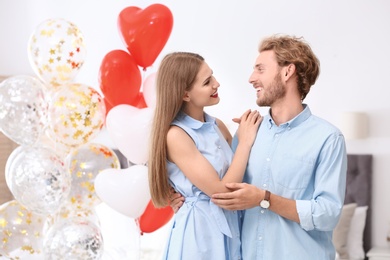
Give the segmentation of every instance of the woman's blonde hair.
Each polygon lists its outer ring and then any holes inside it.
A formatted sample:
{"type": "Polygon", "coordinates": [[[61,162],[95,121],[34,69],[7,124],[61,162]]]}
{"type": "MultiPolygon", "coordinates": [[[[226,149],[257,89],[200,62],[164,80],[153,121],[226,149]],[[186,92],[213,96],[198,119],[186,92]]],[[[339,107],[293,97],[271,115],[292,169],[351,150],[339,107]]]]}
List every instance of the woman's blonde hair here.
{"type": "Polygon", "coordinates": [[[169,205],[169,197],[171,193],[170,189],[171,187],[168,181],[167,164],[167,148],[166,137],[171,124],[183,106],[183,99],[185,92],[191,90],[201,66],[204,62],[204,58],[198,54],[185,52],[175,52],[167,55],[162,60],[157,72],[156,85],[156,104],[151,133],[151,137],[149,151],[148,169],[150,194],[155,207],[164,207],[169,205]]]}

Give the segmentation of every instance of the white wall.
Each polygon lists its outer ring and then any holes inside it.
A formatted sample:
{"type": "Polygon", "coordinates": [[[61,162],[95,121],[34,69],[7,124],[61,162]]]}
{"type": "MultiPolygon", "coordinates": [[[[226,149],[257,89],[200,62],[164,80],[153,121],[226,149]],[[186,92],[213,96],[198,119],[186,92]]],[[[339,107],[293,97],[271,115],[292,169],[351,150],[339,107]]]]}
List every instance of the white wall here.
{"type": "MultiPolygon", "coordinates": [[[[310,104],[313,113],[339,126],[339,116],[344,111],[364,111],[369,115],[370,125],[370,138],[362,140],[347,140],[348,153],[370,153],[374,155],[373,203],[373,243],[378,246],[387,245],[385,240],[390,218],[390,174],[390,101],[389,67],[390,53],[389,43],[390,39],[390,1],[384,0],[322,0],[314,1],[310,0],[280,1],[249,0],[243,1],[209,0],[168,0],[159,2],[166,5],[173,12],[174,22],[172,33],[165,47],[152,67],[147,70],[145,74],[155,72],[162,56],[170,51],[181,50],[198,52],[205,57],[221,84],[220,92],[221,102],[217,107],[212,107],[207,111],[229,123],[232,117],[238,115],[247,108],[255,108],[255,93],[247,81],[255,59],[259,40],[264,36],[276,33],[286,33],[304,37],[311,45],[321,62],[321,76],[305,101],[310,104]]],[[[107,52],[116,49],[125,49],[117,28],[117,17],[120,11],[129,5],[144,8],[157,1],[141,0],[126,1],[92,0],[36,0],[32,1],[14,0],[0,0],[0,74],[6,75],[33,74],[27,55],[27,46],[29,37],[37,25],[49,18],[63,18],[76,24],[84,34],[88,52],[86,61],[75,81],[98,88],[98,73],[101,60],[107,52]]]]}

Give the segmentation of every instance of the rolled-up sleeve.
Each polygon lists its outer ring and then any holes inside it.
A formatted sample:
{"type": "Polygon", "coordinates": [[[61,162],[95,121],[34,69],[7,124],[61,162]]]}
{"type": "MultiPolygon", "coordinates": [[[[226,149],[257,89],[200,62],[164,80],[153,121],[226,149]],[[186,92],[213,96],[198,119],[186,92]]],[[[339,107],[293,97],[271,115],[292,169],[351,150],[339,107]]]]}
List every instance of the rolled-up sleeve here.
{"type": "Polygon", "coordinates": [[[309,200],[296,200],[296,207],[300,221],[300,224],[303,229],[308,231],[314,229],[324,231],[330,231],[334,229],[338,222],[344,202],[346,183],[347,159],[344,137],[340,133],[331,135],[323,147],[319,157],[315,172],[313,197],[309,200]]]}

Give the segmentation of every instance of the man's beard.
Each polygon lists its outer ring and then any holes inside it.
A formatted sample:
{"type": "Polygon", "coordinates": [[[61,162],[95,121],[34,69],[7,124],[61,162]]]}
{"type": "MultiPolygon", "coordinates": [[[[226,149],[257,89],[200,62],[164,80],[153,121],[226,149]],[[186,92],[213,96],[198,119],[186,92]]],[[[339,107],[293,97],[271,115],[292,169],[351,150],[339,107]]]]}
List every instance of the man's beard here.
{"type": "Polygon", "coordinates": [[[275,76],[273,81],[265,91],[264,90],[266,88],[263,88],[263,92],[262,97],[260,96],[256,101],[258,106],[270,106],[276,101],[284,97],[286,93],[285,86],[282,81],[280,73],[278,72],[275,76]]]}

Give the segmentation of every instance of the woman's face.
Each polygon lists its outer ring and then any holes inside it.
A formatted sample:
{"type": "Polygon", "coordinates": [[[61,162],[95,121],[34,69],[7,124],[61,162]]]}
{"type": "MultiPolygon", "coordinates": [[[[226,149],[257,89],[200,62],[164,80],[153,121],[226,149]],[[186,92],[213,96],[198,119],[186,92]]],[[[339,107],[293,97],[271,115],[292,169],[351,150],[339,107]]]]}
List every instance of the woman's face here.
{"type": "Polygon", "coordinates": [[[218,95],[218,89],[220,85],[219,83],[213,75],[213,72],[205,61],[203,63],[197,75],[196,79],[192,88],[187,94],[189,98],[188,102],[192,103],[192,105],[199,107],[211,106],[219,103],[220,99],[218,95]]]}

